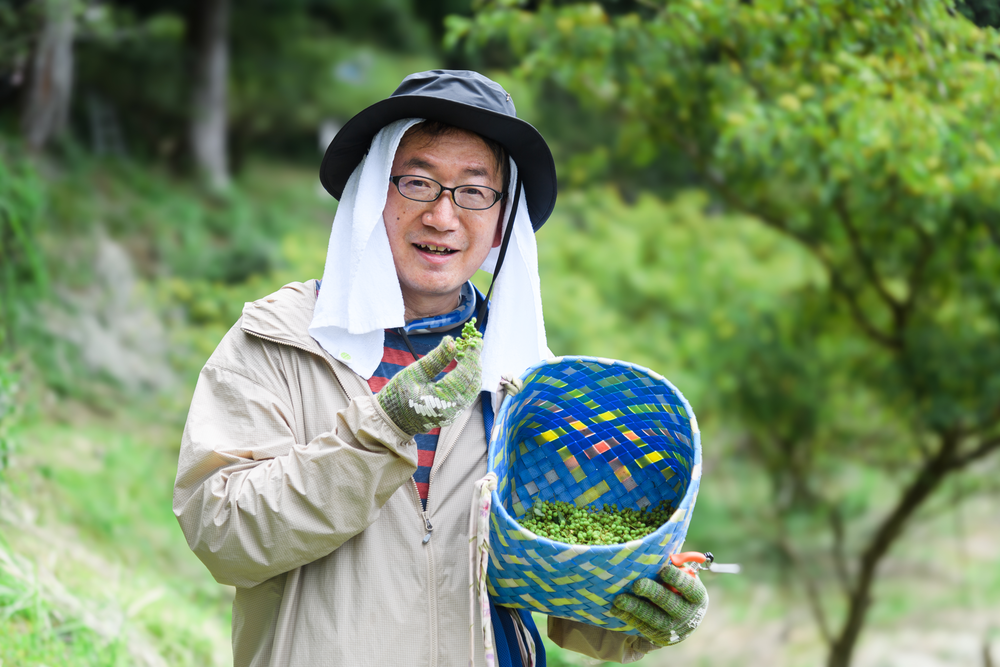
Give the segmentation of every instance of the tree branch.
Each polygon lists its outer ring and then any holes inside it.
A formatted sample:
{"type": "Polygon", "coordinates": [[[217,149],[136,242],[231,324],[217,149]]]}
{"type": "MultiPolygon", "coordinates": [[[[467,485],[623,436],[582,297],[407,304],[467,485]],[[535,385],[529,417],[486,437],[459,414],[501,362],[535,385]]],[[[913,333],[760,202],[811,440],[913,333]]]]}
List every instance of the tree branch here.
{"type": "MultiPolygon", "coordinates": [[[[854,320],[870,338],[896,352],[902,350],[902,342],[899,337],[884,333],[868,320],[857,299],[857,292],[849,288],[839,275],[831,260],[822,252],[821,248],[813,244],[806,238],[790,229],[782,219],[756,207],[748,205],[725,186],[725,180],[720,175],[704,172],[714,188],[727,203],[734,207],[758,218],[768,225],[801,243],[821,262],[830,278],[831,286],[844,297],[854,320]]],[[[899,306],[883,288],[882,290],[890,300],[890,304],[894,309],[899,306]]]]}
{"type": "Polygon", "coordinates": [[[987,229],[994,241],[997,246],[1000,247],[1000,224],[994,225],[992,221],[983,221],[987,229]]]}
{"type": "Polygon", "coordinates": [[[852,250],[859,263],[880,297],[889,307],[893,314],[897,330],[902,329],[901,304],[888,292],[875,266],[874,260],[865,251],[861,243],[860,236],[853,222],[853,218],[841,193],[834,200],[834,206],[837,211],[847,233],[852,250]]]}
{"type": "Polygon", "coordinates": [[[897,352],[902,349],[902,342],[898,337],[887,334],[878,329],[868,320],[857,299],[857,293],[849,288],[830,264],[824,261],[831,280],[831,286],[845,298],[854,320],[873,340],[897,352]]]}
{"type": "Polygon", "coordinates": [[[919,238],[921,243],[919,253],[908,277],[909,293],[901,306],[903,324],[907,320],[915,304],[918,291],[922,288],[926,270],[931,258],[936,250],[936,246],[924,231],[918,225],[910,224],[919,238]]]}
{"type": "Polygon", "coordinates": [[[846,564],[846,559],[844,551],[844,528],[843,517],[839,506],[835,505],[830,510],[829,517],[834,536],[833,550],[835,569],[842,588],[847,593],[850,589],[850,580],[846,564]]]}
{"type": "Polygon", "coordinates": [[[724,177],[720,174],[711,170],[706,169],[702,172],[725,202],[736,209],[758,218],[767,225],[779,231],[802,244],[813,253],[829,268],[829,262],[819,249],[810,244],[807,238],[789,228],[781,218],[758,207],[749,205],[728,188],[724,177]]]}
{"type": "Polygon", "coordinates": [[[953,467],[957,469],[964,467],[977,460],[985,457],[996,451],[1000,451],[1000,435],[980,443],[979,446],[957,458],[954,460],[953,467]]]}
{"type": "Polygon", "coordinates": [[[990,414],[977,424],[972,426],[956,428],[956,434],[961,437],[966,437],[985,432],[990,430],[1000,423],[1000,404],[997,405],[990,414]]]}

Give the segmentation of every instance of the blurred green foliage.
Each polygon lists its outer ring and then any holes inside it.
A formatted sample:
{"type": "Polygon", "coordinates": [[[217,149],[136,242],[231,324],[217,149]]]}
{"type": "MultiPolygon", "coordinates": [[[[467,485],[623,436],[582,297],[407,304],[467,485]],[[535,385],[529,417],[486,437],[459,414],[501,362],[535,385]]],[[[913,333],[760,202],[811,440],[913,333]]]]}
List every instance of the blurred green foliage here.
{"type": "MultiPolygon", "coordinates": [[[[814,572],[799,571],[814,594],[819,586],[843,596],[848,608],[839,621],[828,623],[819,602],[813,608],[831,649],[829,665],[847,665],[864,620],[876,569],[909,520],[949,476],[1000,450],[1000,296],[994,286],[1000,282],[1000,212],[994,195],[1000,186],[1000,127],[994,110],[1000,102],[1000,36],[979,28],[941,3],[798,2],[710,3],[688,1],[646,4],[652,15],[610,15],[598,4],[540,2],[532,12],[512,2],[490,2],[473,20],[453,22],[450,39],[473,47],[500,39],[520,57],[519,71],[542,86],[555,85],[620,120],[619,148],[644,157],[680,150],[719,206],[754,217],[809,252],[825,278],[788,293],[779,309],[748,302],[726,310],[739,336],[711,327],[705,348],[716,362],[713,403],[749,432],[749,454],[768,471],[773,484],[774,539],[788,560],[824,564],[814,572]],[[898,480],[874,507],[853,511],[852,497],[873,498],[858,472],[873,465],[898,480]],[[833,532],[831,549],[814,538],[824,529],[833,532]]],[[[673,303],[660,301],[656,310],[668,313],[673,303]]],[[[619,312],[631,315],[627,295],[619,312]]]]}
{"type": "Polygon", "coordinates": [[[789,239],[761,227],[747,216],[708,212],[710,201],[703,192],[690,190],[666,201],[646,194],[629,206],[612,186],[565,192],[551,222],[538,233],[539,255],[549,346],[555,353],[617,357],[645,365],[670,377],[696,407],[702,423],[715,408],[711,358],[719,353],[720,343],[741,335],[741,311],[748,309],[773,310],[781,307],[784,294],[805,285],[824,283],[819,264],[789,239]]]}
{"type": "MultiPolygon", "coordinates": [[[[304,0],[288,3],[254,0],[233,11],[230,28],[229,138],[232,160],[238,170],[251,155],[281,155],[284,159],[313,160],[318,151],[319,125],[328,120],[340,125],[358,110],[380,99],[410,72],[434,67],[439,59],[431,25],[417,19],[417,12],[438,18],[446,10],[468,10],[462,2],[415,3],[405,0],[388,0],[361,5],[334,0],[304,0]]],[[[191,55],[195,2],[171,1],[147,3],[120,1],[98,5],[82,14],[76,48],[77,80],[76,126],[89,137],[95,101],[111,107],[123,129],[129,152],[183,166],[187,158],[187,123],[190,113],[191,55]]]]}
{"type": "Polygon", "coordinates": [[[18,320],[23,318],[25,302],[41,295],[47,287],[48,276],[38,238],[41,226],[43,185],[32,164],[17,153],[15,147],[8,147],[0,143],[0,317],[2,321],[0,328],[0,349],[10,351],[14,345],[14,333],[18,320]]]}
{"type": "Polygon", "coordinates": [[[28,315],[30,301],[44,297],[48,286],[48,274],[38,236],[40,231],[43,206],[42,199],[42,185],[32,165],[18,154],[15,148],[0,144],[0,482],[14,445],[11,430],[20,409],[19,386],[15,350],[21,325],[28,315]]]}
{"type": "Polygon", "coordinates": [[[5,355],[0,355],[0,482],[3,478],[3,473],[9,464],[10,453],[12,449],[10,431],[18,412],[17,387],[17,377],[11,368],[10,359],[5,355]]]}

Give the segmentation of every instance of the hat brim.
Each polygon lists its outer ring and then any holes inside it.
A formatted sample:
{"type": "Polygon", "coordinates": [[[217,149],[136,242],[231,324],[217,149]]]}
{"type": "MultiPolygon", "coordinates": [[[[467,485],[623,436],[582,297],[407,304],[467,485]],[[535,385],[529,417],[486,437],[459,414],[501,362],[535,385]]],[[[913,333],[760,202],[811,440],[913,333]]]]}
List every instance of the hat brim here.
{"type": "Polygon", "coordinates": [[[555,204],[557,189],[555,165],[551,152],[541,135],[532,125],[518,118],[447,99],[420,95],[399,95],[382,100],[355,115],[337,134],[327,149],[320,167],[320,180],[325,189],[335,198],[339,200],[350,176],[367,152],[374,137],[387,124],[405,118],[421,118],[438,121],[473,132],[498,142],[506,149],[517,165],[525,191],[526,203],[534,231],[538,230],[551,214],[555,204]]]}

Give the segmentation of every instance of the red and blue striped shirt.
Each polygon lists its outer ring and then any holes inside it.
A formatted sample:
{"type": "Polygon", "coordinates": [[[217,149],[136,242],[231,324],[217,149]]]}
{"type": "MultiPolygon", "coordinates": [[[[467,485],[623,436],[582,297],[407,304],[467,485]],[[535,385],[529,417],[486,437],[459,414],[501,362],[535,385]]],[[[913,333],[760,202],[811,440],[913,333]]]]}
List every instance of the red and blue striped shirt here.
{"type": "MultiPolygon", "coordinates": [[[[415,361],[413,356],[408,349],[402,336],[394,330],[386,329],[383,356],[381,361],[368,383],[373,393],[377,393],[401,370],[415,361]]],[[[428,433],[415,435],[418,452],[418,467],[413,478],[424,509],[426,508],[431,469],[434,461],[440,428],[435,428],[428,433]]],[[[451,330],[431,333],[407,335],[418,357],[423,357],[437,346],[445,335],[460,336],[462,324],[451,330]]],[[[436,379],[440,379],[456,365],[453,361],[436,379]]]]}

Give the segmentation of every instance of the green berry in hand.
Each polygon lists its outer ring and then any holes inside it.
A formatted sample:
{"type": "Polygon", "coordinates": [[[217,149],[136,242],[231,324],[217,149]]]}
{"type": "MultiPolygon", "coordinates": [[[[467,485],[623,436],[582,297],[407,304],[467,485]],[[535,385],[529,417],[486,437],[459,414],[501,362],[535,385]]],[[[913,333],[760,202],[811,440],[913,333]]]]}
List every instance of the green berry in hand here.
{"type": "Polygon", "coordinates": [[[464,356],[465,351],[471,347],[482,347],[482,335],[476,328],[476,318],[474,317],[465,323],[463,327],[461,336],[457,339],[456,344],[457,353],[456,358],[464,356]]]}

